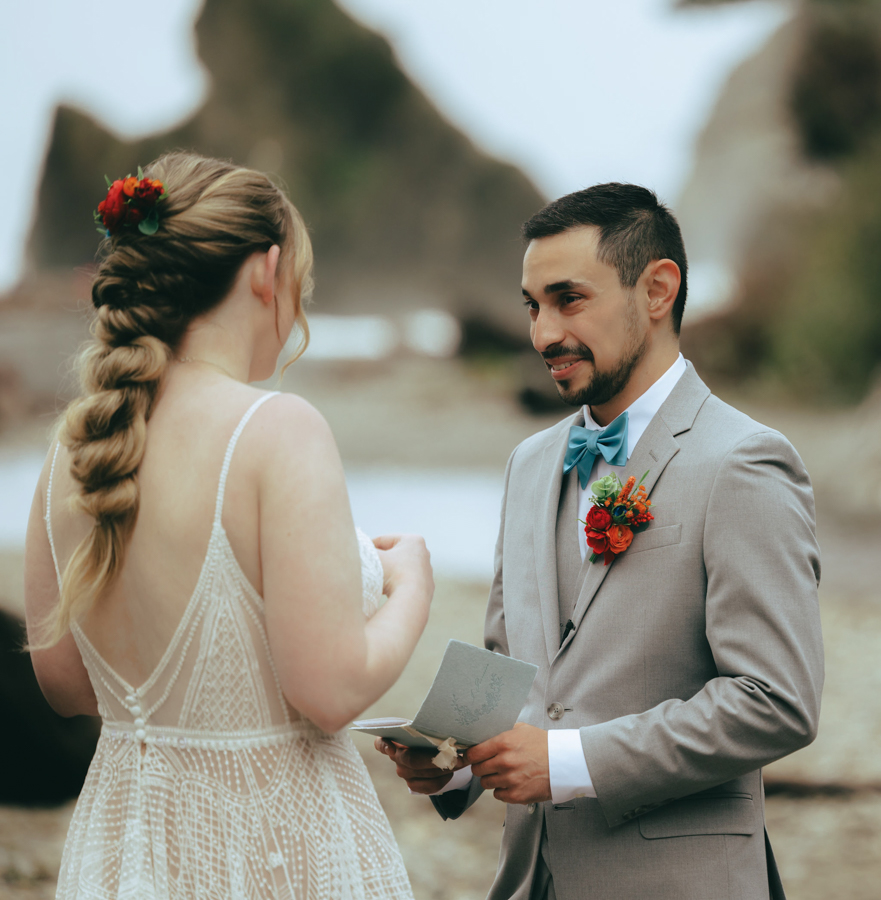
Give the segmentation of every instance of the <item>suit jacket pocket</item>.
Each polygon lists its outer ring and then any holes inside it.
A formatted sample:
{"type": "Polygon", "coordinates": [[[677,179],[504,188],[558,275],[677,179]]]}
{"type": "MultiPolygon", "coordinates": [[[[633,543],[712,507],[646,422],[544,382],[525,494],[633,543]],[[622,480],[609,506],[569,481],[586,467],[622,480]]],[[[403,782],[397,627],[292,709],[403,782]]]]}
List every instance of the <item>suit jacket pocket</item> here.
{"type": "Polygon", "coordinates": [[[754,802],[748,794],[731,794],[704,797],[684,798],[640,817],[638,821],[642,836],[647,839],[654,839],[696,835],[729,834],[752,835],[756,830],[754,802]]]}
{"type": "Polygon", "coordinates": [[[682,524],[676,524],[653,528],[651,523],[647,530],[634,536],[631,546],[626,550],[625,555],[631,555],[641,551],[659,548],[680,543],[682,531],[682,524]]]}

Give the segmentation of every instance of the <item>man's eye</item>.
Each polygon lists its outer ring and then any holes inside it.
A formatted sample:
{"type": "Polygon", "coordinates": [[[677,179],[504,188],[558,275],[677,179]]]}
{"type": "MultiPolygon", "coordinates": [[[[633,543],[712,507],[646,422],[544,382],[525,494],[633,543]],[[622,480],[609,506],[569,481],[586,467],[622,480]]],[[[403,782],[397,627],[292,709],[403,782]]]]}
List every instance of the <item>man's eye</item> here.
{"type": "Polygon", "coordinates": [[[561,303],[570,303],[575,302],[582,299],[580,295],[574,294],[562,294],[560,300],[561,303]]]}
{"type": "Polygon", "coordinates": [[[538,305],[535,301],[531,300],[526,300],[528,301],[524,301],[524,305],[527,310],[531,312],[538,310],[538,305]]]}

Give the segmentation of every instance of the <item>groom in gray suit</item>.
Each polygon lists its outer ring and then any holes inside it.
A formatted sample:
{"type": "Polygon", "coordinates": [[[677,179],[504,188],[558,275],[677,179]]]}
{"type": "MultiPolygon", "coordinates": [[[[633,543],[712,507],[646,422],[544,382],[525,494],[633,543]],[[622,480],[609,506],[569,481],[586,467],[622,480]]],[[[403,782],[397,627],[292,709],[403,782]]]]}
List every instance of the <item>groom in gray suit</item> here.
{"type": "MultiPolygon", "coordinates": [[[[823,668],[817,589],[820,571],[811,486],[802,462],[785,438],[715,398],[679,352],[679,332],[686,294],[687,262],[677,221],[650,190],[631,185],[609,184],[590,188],[554,201],[526,223],[522,290],[534,343],[564,399],[580,411],[517,446],[509,461],[485,634],[488,649],[538,664],[540,670],[516,728],[468,750],[461,771],[441,774],[426,754],[377,741],[414,792],[429,794],[442,816],[455,819],[487,789],[507,805],[501,856],[490,900],[736,900],[784,897],[765,829],[761,767],[812,742],[817,729],[823,668]],[[595,480],[615,473],[621,481],[644,474],[654,519],[639,534],[618,533],[620,553],[591,561],[584,528],[595,480]]],[[[603,550],[600,532],[591,541],[603,550]]]]}

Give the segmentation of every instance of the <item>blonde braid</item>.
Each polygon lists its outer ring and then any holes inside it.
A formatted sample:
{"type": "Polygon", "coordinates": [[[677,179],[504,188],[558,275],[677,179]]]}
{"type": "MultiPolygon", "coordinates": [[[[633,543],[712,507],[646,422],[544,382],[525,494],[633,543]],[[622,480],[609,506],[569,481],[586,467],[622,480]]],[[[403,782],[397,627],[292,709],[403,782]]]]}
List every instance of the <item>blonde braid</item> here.
{"type": "Polygon", "coordinates": [[[167,191],[156,233],[147,237],[134,230],[122,231],[104,243],[102,259],[92,286],[92,299],[97,312],[93,327],[93,340],[81,356],[79,368],[84,396],[69,406],[60,425],[59,440],[69,449],[71,474],[78,486],[70,507],[94,520],[90,532],[73,553],[62,577],[61,600],[45,624],[46,640],[31,649],[50,647],[65,635],[73,621],[81,619],[116,578],[122,568],[139,509],[138,471],[144,455],[147,426],[168,364],[191,322],[224,301],[243,263],[255,252],[266,252],[273,244],[282,248],[282,265],[293,273],[295,318],[308,336],[301,310],[312,290],[312,249],[304,222],[286,196],[262,173],[192,154],[176,152],[162,157],[146,168],[148,176],[162,181],[167,191]]]}
{"type": "Polygon", "coordinates": [[[70,453],[70,471],[79,488],[70,501],[72,511],[88,514],[95,524],[73,553],[63,575],[60,602],[52,617],[47,645],[55,644],[68,631],[71,621],[83,616],[119,573],[125,558],[127,545],[137,519],[139,504],[138,470],[144,455],[146,428],[172,350],[158,338],[141,330],[145,321],[158,316],[155,310],[145,307],[124,310],[101,307],[93,324],[93,340],[80,359],[84,396],[70,404],[64,415],[58,438],[70,453]]]}

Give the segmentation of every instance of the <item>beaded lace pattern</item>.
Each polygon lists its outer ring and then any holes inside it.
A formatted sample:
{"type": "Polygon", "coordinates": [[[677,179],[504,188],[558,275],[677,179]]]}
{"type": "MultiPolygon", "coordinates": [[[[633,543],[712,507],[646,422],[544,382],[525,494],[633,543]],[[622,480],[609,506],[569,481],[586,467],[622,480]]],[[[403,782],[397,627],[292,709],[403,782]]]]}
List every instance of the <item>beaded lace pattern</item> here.
{"type": "MultiPolygon", "coordinates": [[[[103,725],[98,745],[74,814],[65,845],[56,896],[65,900],[282,900],[413,898],[402,858],[361,757],[345,732],[326,734],[292,710],[285,701],[269,649],[262,599],[239,568],[221,521],[227,473],[238,437],[255,410],[274,394],[266,394],[248,410],[229,441],[220,478],[211,537],[198,582],[165,653],[150,677],[138,687],[128,683],[103,659],[77,624],[71,627],[96,694],[103,725]]],[[[383,576],[378,554],[369,539],[359,531],[365,615],[373,615],[381,598],[383,576]]],[[[51,530],[52,461],[46,507],[46,525],[60,587],[61,576],[51,530]]]]}

